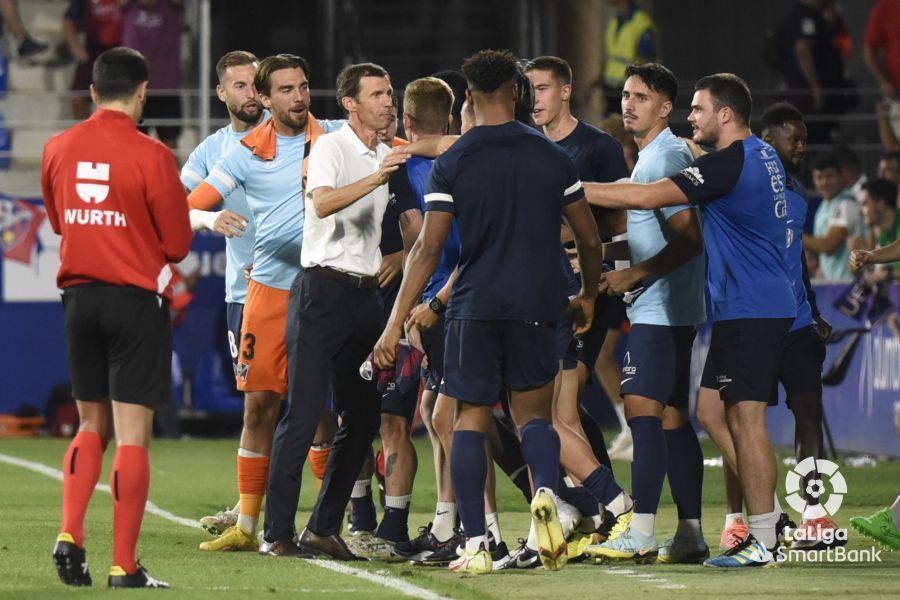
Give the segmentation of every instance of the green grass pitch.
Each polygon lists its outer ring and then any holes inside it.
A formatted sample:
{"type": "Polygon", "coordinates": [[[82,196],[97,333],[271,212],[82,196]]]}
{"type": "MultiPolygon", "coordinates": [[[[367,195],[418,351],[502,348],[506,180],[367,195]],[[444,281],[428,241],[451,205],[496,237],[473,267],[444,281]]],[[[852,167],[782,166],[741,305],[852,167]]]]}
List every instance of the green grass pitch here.
{"type": "MultiPolygon", "coordinates": [[[[197,544],[210,538],[205,532],[147,513],[137,554],[155,577],[171,582],[173,590],[127,590],[116,595],[131,597],[160,594],[175,597],[224,599],[301,594],[305,598],[399,598],[405,594],[419,597],[543,599],[602,597],[658,597],[713,598],[740,596],[763,598],[804,596],[817,598],[900,597],[900,552],[880,552],[881,562],[853,564],[849,563],[789,564],[766,570],[718,571],[697,566],[623,564],[615,566],[571,565],[561,572],[515,571],[477,577],[456,575],[440,568],[420,568],[401,563],[356,563],[352,567],[382,577],[377,582],[354,573],[343,573],[295,559],[276,559],[248,553],[206,554],[197,550],[197,544]]],[[[112,502],[108,493],[95,492],[87,517],[86,546],[95,583],[93,588],[67,588],[58,581],[50,555],[59,524],[61,485],[56,479],[0,461],[0,598],[53,598],[113,594],[104,584],[111,557],[112,502]]],[[[234,440],[156,441],[151,450],[151,502],[173,514],[194,520],[236,501],[234,440]]],[[[891,503],[900,491],[900,463],[882,462],[874,468],[841,467],[849,489],[836,519],[845,528],[851,516],[870,514],[891,503]]],[[[420,463],[409,526],[412,534],[430,519],[434,506],[434,478],[427,439],[418,439],[420,463]]],[[[64,439],[0,440],[0,453],[59,469],[67,443],[64,439]]],[[[528,513],[521,495],[498,473],[498,499],[504,536],[510,546],[527,534],[528,513]]],[[[704,486],[704,532],[715,554],[724,513],[722,468],[706,468],[704,486]]],[[[675,532],[675,510],[666,488],[657,520],[657,536],[660,543],[675,532]]],[[[312,480],[307,472],[297,525],[302,527],[314,500],[312,480]]],[[[850,530],[847,548],[859,550],[872,547],[872,543],[850,530]]],[[[630,486],[630,464],[616,463],[616,476],[627,490],[630,486]]],[[[102,483],[107,483],[112,449],[107,451],[102,483]]],[[[707,457],[719,455],[706,441],[704,448],[707,457]]],[[[780,466],[779,486],[783,497],[784,466],[780,466]]]]}

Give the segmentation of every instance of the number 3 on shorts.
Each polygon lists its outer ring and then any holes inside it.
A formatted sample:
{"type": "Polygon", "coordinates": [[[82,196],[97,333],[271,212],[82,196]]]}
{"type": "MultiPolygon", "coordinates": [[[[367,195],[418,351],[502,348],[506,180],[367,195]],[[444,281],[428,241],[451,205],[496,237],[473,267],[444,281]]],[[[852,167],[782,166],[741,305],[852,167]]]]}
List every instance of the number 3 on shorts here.
{"type": "Polygon", "coordinates": [[[246,360],[253,360],[255,354],[254,349],[256,339],[254,334],[250,333],[245,333],[243,337],[243,345],[242,358],[246,360]]]}

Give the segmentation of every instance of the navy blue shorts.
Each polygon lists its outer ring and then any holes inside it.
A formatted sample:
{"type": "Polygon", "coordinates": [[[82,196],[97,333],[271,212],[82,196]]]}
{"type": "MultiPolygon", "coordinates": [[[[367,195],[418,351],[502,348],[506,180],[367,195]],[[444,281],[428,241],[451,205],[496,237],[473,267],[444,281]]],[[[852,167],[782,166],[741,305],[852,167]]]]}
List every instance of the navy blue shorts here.
{"type": "Polygon", "coordinates": [[[703,387],[718,389],[722,400],[728,402],[750,400],[770,403],[777,381],[782,362],[782,356],[792,318],[763,318],[759,319],[740,319],[720,321],[713,324],[712,335],[702,382],[703,387]]]}
{"type": "Polygon", "coordinates": [[[689,408],[689,396],[690,368],[692,346],[696,331],[695,326],[670,326],[643,324],[633,324],[627,340],[626,353],[623,361],[621,387],[621,395],[638,395],[656,400],[666,405],[678,408],[689,408]]]}
{"type": "Polygon", "coordinates": [[[515,392],[531,390],[543,386],[555,378],[559,364],[556,347],[557,334],[555,324],[518,321],[482,321],[447,319],[444,368],[444,386],[446,395],[471,404],[493,406],[503,390],[507,388],[515,392]]]}
{"type": "Polygon", "coordinates": [[[563,370],[571,370],[577,367],[578,362],[586,363],[584,356],[584,345],[583,341],[580,337],[576,337],[572,329],[573,323],[573,314],[567,309],[556,324],[557,343],[556,347],[559,359],[563,361],[563,370]]]}
{"type": "MultiPolygon", "coordinates": [[[[785,342],[784,349],[778,375],[778,380],[784,388],[787,395],[787,403],[790,408],[790,399],[793,394],[822,394],[822,369],[826,354],[826,349],[817,329],[813,324],[808,326],[788,333],[785,342]]],[[[777,404],[778,396],[776,387],[770,405],[777,404]]]]}
{"type": "Polygon", "coordinates": [[[232,364],[235,374],[237,373],[237,368],[239,348],[239,344],[241,332],[244,303],[239,303],[230,302],[226,304],[226,314],[227,336],[229,351],[232,360],[232,364]]]}
{"type": "Polygon", "coordinates": [[[382,394],[381,405],[381,413],[386,413],[400,416],[405,418],[411,423],[413,422],[418,404],[418,387],[413,387],[405,392],[401,391],[396,382],[392,381],[388,383],[387,390],[382,394]]]}
{"type": "Polygon", "coordinates": [[[441,391],[441,385],[443,377],[445,334],[445,320],[443,315],[439,315],[437,324],[430,329],[420,331],[421,341],[428,360],[428,367],[423,369],[423,376],[426,390],[437,392],[441,391]]]}

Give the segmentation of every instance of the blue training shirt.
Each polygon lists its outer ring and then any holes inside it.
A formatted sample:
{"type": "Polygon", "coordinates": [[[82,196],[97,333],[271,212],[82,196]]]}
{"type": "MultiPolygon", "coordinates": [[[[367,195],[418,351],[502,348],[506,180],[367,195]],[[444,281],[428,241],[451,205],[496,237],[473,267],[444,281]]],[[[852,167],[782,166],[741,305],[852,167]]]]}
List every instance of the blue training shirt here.
{"type": "MultiPolygon", "coordinates": [[[[299,270],[305,210],[303,196],[301,170],[305,154],[306,132],[296,136],[284,136],[276,133],[276,154],[273,160],[264,160],[242,145],[230,149],[215,165],[205,181],[213,186],[225,199],[238,188],[243,188],[256,227],[252,279],[274,289],[288,290],[299,270]]],[[[345,121],[318,120],[326,134],[340,129],[345,121]]]]}
{"type": "MultiPolygon", "coordinates": [[[[428,282],[422,294],[422,301],[428,301],[435,296],[446,283],[459,261],[461,243],[458,225],[454,218],[437,267],[428,282]]],[[[413,156],[406,163],[407,174],[414,193],[420,203],[423,213],[426,209],[425,196],[425,190],[432,167],[434,161],[423,157],[413,156]]]]}
{"type": "MultiPolygon", "coordinates": [[[[223,207],[246,218],[246,228],[242,235],[225,239],[226,251],[225,295],[226,302],[243,304],[246,300],[247,282],[243,272],[244,267],[252,263],[255,238],[255,224],[242,187],[238,188],[224,198],[223,207]]],[[[216,162],[234,147],[240,146],[240,140],[252,130],[244,132],[236,132],[230,123],[209,136],[198,145],[190,155],[181,170],[181,182],[189,191],[193,191],[209,174],[216,162]]],[[[259,124],[264,123],[270,116],[266,110],[259,124]]]]}
{"type": "Polygon", "coordinates": [[[794,294],[797,305],[797,315],[790,328],[792,332],[814,324],[811,307],[807,294],[803,273],[803,262],[805,258],[802,246],[802,236],[808,210],[808,206],[806,201],[793,185],[794,179],[789,177],[786,193],[788,204],[788,241],[787,246],[788,264],[792,279],[794,294]]]}
{"type": "Polygon", "coordinates": [[[700,206],[704,239],[707,249],[708,271],[707,279],[714,321],[767,318],[796,318],[797,306],[787,255],[788,227],[788,208],[785,171],[774,149],[756,136],[751,135],[719,151],[702,156],[671,179],[683,192],[691,203],[700,206]]]}
{"type": "MultiPolygon", "coordinates": [[[[643,324],[673,326],[696,325],[706,320],[705,293],[705,256],[702,254],[693,258],[677,269],[657,279],[642,282],[645,290],[626,310],[632,324],[643,324]]],[[[695,210],[687,204],[651,210],[627,210],[628,243],[632,264],[637,264],[654,256],[667,246],[671,234],[667,221],[673,216],[685,210],[695,210]]],[[[639,183],[651,183],[678,173],[692,162],[692,154],[685,143],[666,128],[641,150],[630,180],[639,183]]]]}
{"type": "Polygon", "coordinates": [[[562,212],[565,206],[584,197],[584,192],[572,161],[562,149],[535,130],[513,120],[501,125],[475,127],[464,135],[434,163],[426,189],[426,211],[452,212],[458,224],[461,242],[459,273],[447,311],[448,318],[475,320],[520,320],[551,323],[556,321],[567,304],[565,283],[559,261],[562,212]]]}

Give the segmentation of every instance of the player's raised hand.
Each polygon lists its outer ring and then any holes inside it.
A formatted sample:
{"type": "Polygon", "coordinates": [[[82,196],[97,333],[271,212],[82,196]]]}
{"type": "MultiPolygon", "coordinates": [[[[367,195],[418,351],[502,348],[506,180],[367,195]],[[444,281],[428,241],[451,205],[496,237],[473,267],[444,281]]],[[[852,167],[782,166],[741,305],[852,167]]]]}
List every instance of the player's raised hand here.
{"type": "Polygon", "coordinates": [[[570,303],[570,309],[573,314],[573,330],[576,335],[582,334],[588,331],[592,324],[594,316],[594,300],[579,294],[570,303]]]}
{"type": "Polygon", "coordinates": [[[412,156],[408,153],[401,150],[392,152],[384,159],[375,175],[377,184],[380,185],[387,183],[392,173],[398,169],[400,165],[406,162],[412,156]]]}
{"type": "Polygon", "coordinates": [[[850,252],[849,260],[851,269],[855,274],[864,269],[867,265],[871,264],[872,252],[865,250],[854,250],[850,252]]]}
{"type": "Polygon", "coordinates": [[[246,229],[247,219],[240,215],[230,210],[222,210],[215,220],[213,230],[218,233],[228,238],[239,237],[243,234],[246,229]]]}

